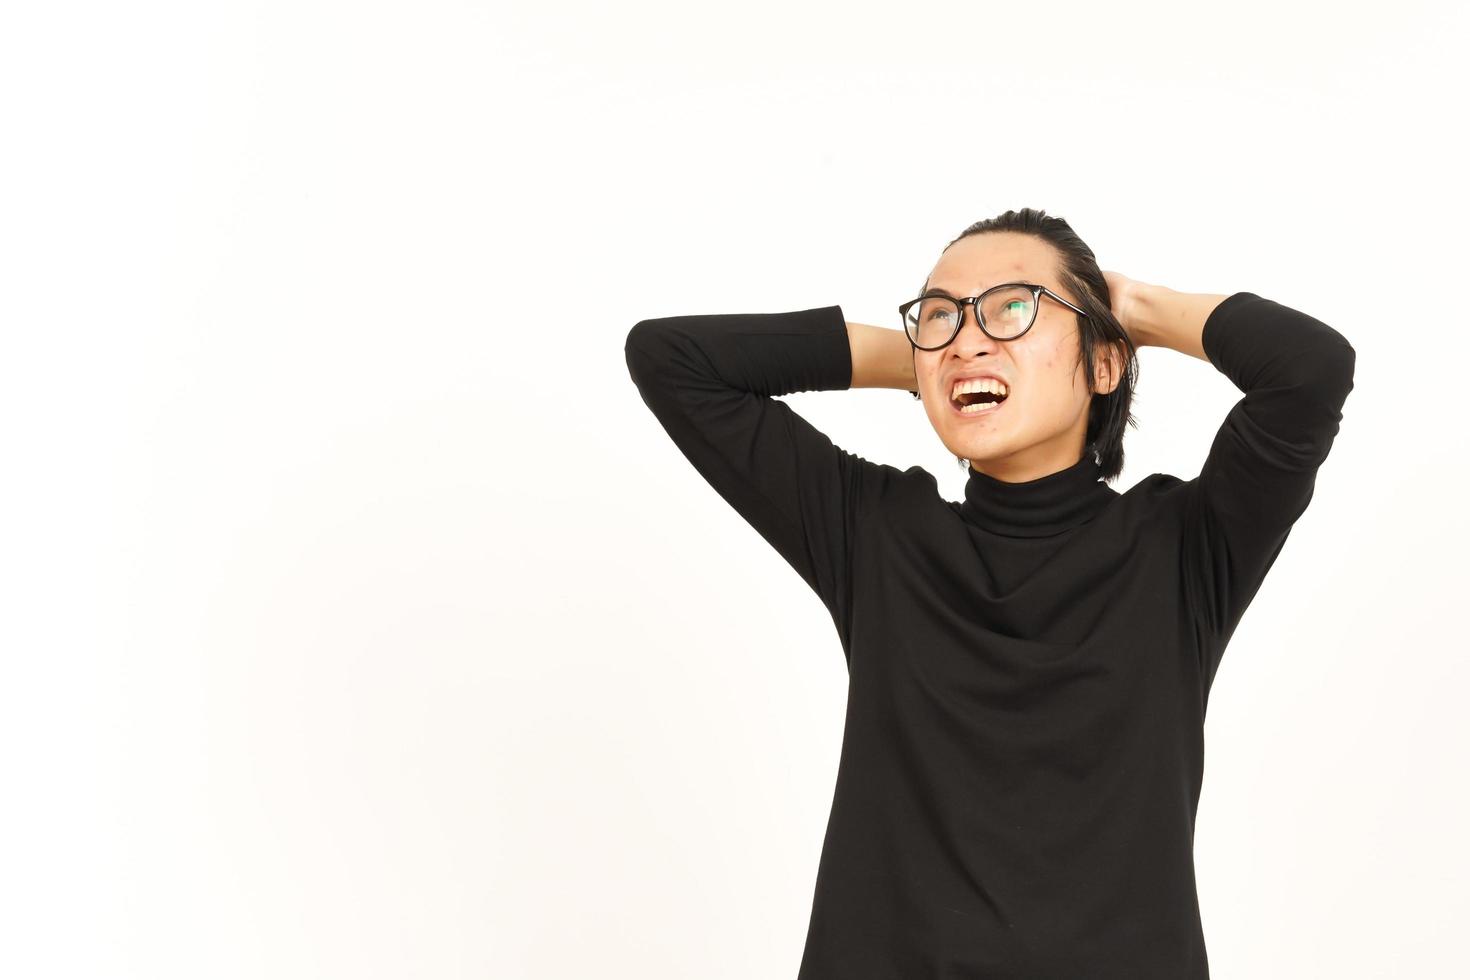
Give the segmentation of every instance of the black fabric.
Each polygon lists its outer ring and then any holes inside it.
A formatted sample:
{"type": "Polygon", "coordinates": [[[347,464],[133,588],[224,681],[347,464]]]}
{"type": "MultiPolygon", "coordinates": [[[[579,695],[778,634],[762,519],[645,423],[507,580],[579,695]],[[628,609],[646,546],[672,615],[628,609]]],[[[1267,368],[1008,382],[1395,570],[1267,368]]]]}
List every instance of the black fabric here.
{"type": "Polygon", "coordinates": [[[1310,500],[1353,384],[1355,351],[1339,333],[1310,316],[1244,291],[1222,301],[1203,326],[1206,355],[1245,395],[1224,418],[1199,476],[1188,481],[1155,472],[1121,494],[1102,481],[1092,458],[1029,483],[1007,484],[971,469],[963,502],[943,500],[929,471],[878,464],[841,449],[775,395],[850,387],[852,363],[843,312],[838,306],[771,314],[694,315],[641,321],[626,337],[626,366],[648,408],[699,473],[800,575],[831,614],[849,674],[845,736],[798,980],[1208,978],[1208,966],[1194,878],[1193,837],[1203,769],[1203,726],[1209,690],[1227,643],[1310,500]]]}
{"type": "Polygon", "coordinates": [[[1118,494],[1101,481],[1100,468],[1094,456],[1085,453],[1080,461],[1068,468],[1041,478],[1021,483],[1007,483],[970,468],[962,512],[967,520],[1000,534],[1015,537],[1049,537],[1088,521],[1118,494]]]}

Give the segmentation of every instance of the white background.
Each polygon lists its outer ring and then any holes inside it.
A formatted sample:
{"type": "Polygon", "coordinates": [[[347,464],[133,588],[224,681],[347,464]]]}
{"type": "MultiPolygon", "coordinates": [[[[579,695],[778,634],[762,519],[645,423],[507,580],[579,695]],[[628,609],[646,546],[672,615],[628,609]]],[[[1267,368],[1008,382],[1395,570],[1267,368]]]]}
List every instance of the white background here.
{"type": "MultiPolygon", "coordinates": [[[[17,978],[782,978],[796,975],[840,746],[846,677],[835,631],[815,594],[701,479],[660,430],[627,376],[622,343],[636,320],[683,313],[764,312],[841,304],[848,319],[886,325],[965,225],[1014,207],[1036,206],[1069,219],[1107,268],[1181,290],[1257,293],[1313,314],[1357,348],[1356,386],[1314,499],[1233,640],[1211,696],[1195,856],[1210,962],[1216,979],[1463,977],[1466,846],[1466,253],[1464,4],[1063,4],[293,3],[13,4],[0,17],[0,446],[5,464],[0,494],[0,975],[17,978]]],[[[1203,361],[1145,348],[1121,492],[1154,471],[1193,477],[1238,391],[1203,361]]],[[[791,395],[790,403],[847,449],[896,466],[924,465],[959,500],[964,477],[906,392],[865,390],[791,395]]]]}

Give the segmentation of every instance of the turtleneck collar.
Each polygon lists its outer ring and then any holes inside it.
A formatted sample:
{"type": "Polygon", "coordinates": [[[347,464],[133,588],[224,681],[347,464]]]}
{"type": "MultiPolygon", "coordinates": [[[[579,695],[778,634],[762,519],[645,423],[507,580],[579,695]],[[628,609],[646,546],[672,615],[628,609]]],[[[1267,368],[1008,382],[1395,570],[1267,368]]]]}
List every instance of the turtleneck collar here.
{"type": "Polygon", "coordinates": [[[961,511],[967,520],[992,532],[1013,537],[1042,537],[1055,535],[1087,523],[1119,493],[1100,480],[1100,467],[1091,452],[1085,452],[1077,464],[1037,479],[1020,483],[1007,483],[980,472],[971,464],[961,511]]]}

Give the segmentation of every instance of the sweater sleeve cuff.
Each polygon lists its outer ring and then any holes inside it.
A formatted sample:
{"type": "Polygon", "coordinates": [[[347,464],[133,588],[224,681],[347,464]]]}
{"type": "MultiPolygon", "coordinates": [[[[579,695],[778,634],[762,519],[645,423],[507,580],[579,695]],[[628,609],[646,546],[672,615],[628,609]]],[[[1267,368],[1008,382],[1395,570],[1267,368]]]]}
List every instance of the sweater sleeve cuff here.
{"type": "Polygon", "coordinates": [[[768,363],[752,364],[746,376],[754,382],[749,388],[759,393],[781,395],[805,391],[847,390],[851,387],[852,373],[851,349],[842,307],[834,305],[803,310],[743,316],[740,328],[727,338],[736,345],[731,351],[732,363],[755,357],[768,363]],[[747,347],[742,338],[763,337],[779,342],[775,347],[765,343],[747,347]],[[777,358],[778,362],[770,363],[769,358],[777,358]]]}
{"type": "Polygon", "coordinates": [[[1211,364],[1222,369],[1222,354],[1229,358],[1225,345],[1229,345],[1227,338],[1233,333],[1225,325],[1239,316],[1243,310],[1248,311],[1255,305],[1263,301],[1262,297],[1254,293],[1241,291],[1231,294],[1214,309],[1207,318],[1203,328],[1201,341],[1203,350],[1211,364]]]}
{"type": "Polygon", "coordinates": [[[818,390],[847,390],[851,387],[852,372],[851,346],[842,309],[838,304],[811,311],[814,321],[819,328],[817,335],[818,342],[812,367],[818,390]]]}

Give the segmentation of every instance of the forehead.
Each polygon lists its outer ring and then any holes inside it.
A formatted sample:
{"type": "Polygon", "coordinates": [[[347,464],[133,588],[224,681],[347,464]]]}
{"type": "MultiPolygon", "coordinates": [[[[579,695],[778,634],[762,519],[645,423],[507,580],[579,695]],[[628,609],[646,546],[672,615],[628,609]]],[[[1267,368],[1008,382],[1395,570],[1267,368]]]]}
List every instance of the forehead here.
{"type": "Polygon", "coordinates": [[[1053,280],[1056,266],[1056,254],[1050,245],[1035,236],[1015,233],[984,233],[970,236],[950,246],[935,265],[926,283],[926,288],[943,289],[957,296],[975,294],[996,284],[1011,281],[1027,281],[1048,284],[1053,280]]]}

